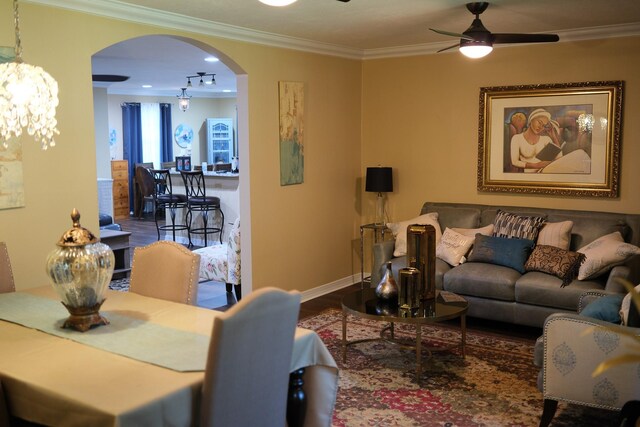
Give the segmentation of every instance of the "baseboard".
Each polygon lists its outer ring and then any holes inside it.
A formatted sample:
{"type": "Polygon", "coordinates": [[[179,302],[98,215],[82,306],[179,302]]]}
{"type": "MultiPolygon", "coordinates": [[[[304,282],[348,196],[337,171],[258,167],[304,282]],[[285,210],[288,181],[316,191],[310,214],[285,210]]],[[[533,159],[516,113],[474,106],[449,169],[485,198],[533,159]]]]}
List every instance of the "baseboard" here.
{"type": "Polygon", "coordinates": [[[307,301],[330,293],[344,288],[360,282],[360,275],[359,273],[335,281],[330,283],[325,284],[302,292],[302,303],[307,301]]]}

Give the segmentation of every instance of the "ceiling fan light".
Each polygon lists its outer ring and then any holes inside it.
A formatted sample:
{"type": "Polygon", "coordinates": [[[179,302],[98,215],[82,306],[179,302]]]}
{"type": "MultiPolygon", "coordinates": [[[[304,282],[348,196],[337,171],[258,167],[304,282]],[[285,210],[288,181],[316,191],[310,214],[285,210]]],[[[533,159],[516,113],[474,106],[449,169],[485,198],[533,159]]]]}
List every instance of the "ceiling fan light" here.
{"type": "Polygon", "coordinates": [[[460,45],[459,51],[464,55],[469,58],[475,59],[484,57],[488,55],[493,49],[492,45],[479,44],[469,44],[467,45],[460,45]]]}
{"type": "Polygon", "coordinates": [[[271,6],[276,6],[278,7],[285,6],[289,5],[293,3],[298,0],[258,0],[262,3],[271,6]]]}

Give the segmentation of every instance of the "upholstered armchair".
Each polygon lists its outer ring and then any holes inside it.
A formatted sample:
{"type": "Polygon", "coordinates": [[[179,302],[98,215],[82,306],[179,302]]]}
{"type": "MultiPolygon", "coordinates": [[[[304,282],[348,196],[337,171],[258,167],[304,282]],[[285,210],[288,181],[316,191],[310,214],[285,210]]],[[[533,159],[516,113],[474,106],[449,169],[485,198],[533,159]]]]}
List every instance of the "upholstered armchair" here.
{"type": "MultiPolygon", "coordinates": [[[[554,415],[559,401],[618,411],[628,402],[640,400],[640,363],[629,363],[617,365],[595,377],[591,376],[600,362],[637,351],[637,337],[640,333],[640,328],[628,327],[576,314],[567,314],[557,313],[548,317],[543,328],[543,335],[536,345],[535,364],[542,367],[538,382],[538,388],[543,392],[544,406],[540,426],[548,426],[554,415]],[[629,333],[636,336],[635,340],[629,333]]],[[[586,306],[588,301],[598,297],[592,293],[584,293],[580,302],[580,309],[586,306]]]]}
{"type": "Polygon", "coordinates": [[[240,235],[240,217],[233,224],[226,242],[209,246],[194,250],[193,253],[198,253],[201,257],[199,276],[199,281],[216,281],[225,283],[227,292],[231,292],[233,284],[237,301],[241,300],[241,288],[240,235]]]}

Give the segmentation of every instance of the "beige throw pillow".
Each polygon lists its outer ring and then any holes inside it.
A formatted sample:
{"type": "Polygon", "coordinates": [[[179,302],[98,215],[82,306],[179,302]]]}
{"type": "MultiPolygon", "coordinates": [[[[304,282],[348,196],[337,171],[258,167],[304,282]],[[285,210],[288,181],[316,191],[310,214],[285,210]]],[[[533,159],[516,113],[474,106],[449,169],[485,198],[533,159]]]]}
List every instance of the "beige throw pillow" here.
{"type": "MultiPolygon", "coordinates": [[[[623,299],[620,309],[620,316],[622,320],[622,325],[628,325],[628,321],[630,306],[632,303],[631,297],[631,293],[627,293],[623,299]]],[[[640,293],[640,285],[637,285],[634,289],[635,293],[640,293]]]]}
{"type": "Polygon", "coordinates": [[[414,224],[427,225],[431,225],[435,228],[436,240],[436,246],[439,242],[442,234],[440,226],[438,222],[438,212],[433,212],[408,220],[395,223],[386,223],[387,227],[391,230],[395,238],[395,246],[393,256],[397,257],[406,255],[407,245],[407,227],[414,224]]]}
{"type": "Polygon", "coordinates": [[[468,252],[475,240],[475,237],[467,236],[454,231],[452,229],[446,228],[436,248],[436,256],[452,266],[457,266],[468,252]]]}
{"type": "Polygon", "coordinates": [[[577,250],[585,255],[586,259],[579,269],[578,280],[584,280],[594,278],[607,272],[615,266],[623,263],[633,256],[640,253],[640,248],[628,243],[625,243],[620,232],[617,231],[599,238],[587,245],[577,250]]]}
{"type": "Polygon", "coordinates": [[[550,222],[545,223],[538,234],[537,243],[539,245],[544,245],[557,247],[564,250],[569,250],[571,239],[571,233],[573,225],[573,221],[562,221],[564,222],[548,223],[550,222]]]}
{"type": "Polygon", "coordinates": [[[452,228],[452,230],[456,232],[465,236],[470,236],[475,238],[475,234],[481,234],[487,236],[491,236],[493,232],[494,228],[494,224],[490,224],[484,227],[471,229],[465,228],[452,228]]]}

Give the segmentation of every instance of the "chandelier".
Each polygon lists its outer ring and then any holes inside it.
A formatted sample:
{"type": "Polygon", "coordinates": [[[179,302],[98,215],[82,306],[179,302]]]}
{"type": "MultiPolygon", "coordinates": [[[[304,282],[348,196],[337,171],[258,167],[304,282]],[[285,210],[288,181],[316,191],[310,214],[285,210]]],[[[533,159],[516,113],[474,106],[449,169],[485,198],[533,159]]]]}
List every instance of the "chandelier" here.
{"type": "Polygon", "coordinates": [[[54,135],[60,134],[57,129],[56,110],[58,103],[58,86],[56,81],[45,71],[40,67],[24,63],[22,59],[22,51],[19,28],[18,0],[13,0],[16,45],[14,62],[0,64],[0,139],[6,148],[11,137],[20,137],[24,128],[37,141],[41,143],[41,147],[44,151],[50,146],[55,146],[54,135]]]}
{"type": "Polygon", "coordinates": [[[178,100],[178,104],[181,111],[186,112],[189,108],[191,95],[186,94],[186,88],[181,88],[181,93],[177,95],[178,100]]]}

